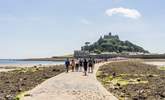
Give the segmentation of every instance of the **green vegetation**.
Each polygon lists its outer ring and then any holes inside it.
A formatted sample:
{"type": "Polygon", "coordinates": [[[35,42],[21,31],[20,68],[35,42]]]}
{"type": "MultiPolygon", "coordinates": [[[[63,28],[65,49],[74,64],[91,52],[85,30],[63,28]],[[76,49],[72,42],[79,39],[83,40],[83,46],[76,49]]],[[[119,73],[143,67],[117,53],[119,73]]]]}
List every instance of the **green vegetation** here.
{"type": "Polygon", "coordinates": [[[144,83],[148,83],[148,81],[138,81],[142,79],[138,78],[134,78],[128,79],[121,78],[123,77],[121,76],[114,77],[110,75],[110,76],[107,77],[103,79],[102,83],[104,84],[111,83],[114,85],[122,85],[120,86],[131,84],[137,84],[144,83]]]}
{"type": "Polygon", "coordinates": [[[161,66],[163,67],[159,67],[159,70],[165,70],[165,66],[161,66]]]}
{"type": "Polygon", "coordinates": [[[131,52],[135,52],[148,53],[148,51],[143,49],[143,48],[132,43],[128,41],[122,41],[120,40],[118,35],[111,35],[111,33],[108,34],[110,35],[105,35],[104,37],[100,37],[100,39],[96,42],[90,45],[90,43],[88,42],[85,43],[85,46],[82,47],[82,50],[84,50],[95,53],[99,54],[103,52],[114,52],[118,53],[131,52]]]}
{"type": "Polygon", "coordinates": [[[22,92],[16,96],[14,100],[19,100],[24,97],[25,93],[26,92],[22,92]]]}

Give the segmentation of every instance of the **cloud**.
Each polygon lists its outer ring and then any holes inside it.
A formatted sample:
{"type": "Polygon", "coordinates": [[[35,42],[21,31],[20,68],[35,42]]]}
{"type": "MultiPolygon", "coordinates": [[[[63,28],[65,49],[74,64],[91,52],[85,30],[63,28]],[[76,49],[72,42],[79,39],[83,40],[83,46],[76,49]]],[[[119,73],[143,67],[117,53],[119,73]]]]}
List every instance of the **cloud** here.
{"type": "Polygon", "coordinates": [[[81,19],[81,23],[84,24],[88,25],[92,23],[86,19],[81,19]]]}
{"type": "Polygon", "coordinates": [[[117,15],[121,15],[128,18],[137,19],[141,17],[141,15],[139,11],[135,9],[132,9],[120,7],[118,8],[107,9],[105,12],[107,16],[111,16],[117,14],[117,15]]]}

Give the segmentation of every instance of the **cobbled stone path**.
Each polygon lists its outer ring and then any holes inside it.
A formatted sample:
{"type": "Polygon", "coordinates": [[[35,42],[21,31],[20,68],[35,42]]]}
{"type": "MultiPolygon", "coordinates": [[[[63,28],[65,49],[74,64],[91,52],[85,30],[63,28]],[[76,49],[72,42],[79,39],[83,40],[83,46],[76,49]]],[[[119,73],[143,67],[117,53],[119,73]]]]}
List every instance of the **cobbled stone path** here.
{"type": "Polygon", "coordinates": [[[63,73],[47,80],[33,89],[27,92],[28,95],[22,98],[21,100],[116,100],[118,99],[111,94],[102,86],[100,82],[97,81],[96,77],[96,73],[99,67],[108,62],[104,63],[96,64],[94,69],[94,73],[88,73],[88,76],[84,76],[84,73],[82,72],[75,72],[63,73]]]}

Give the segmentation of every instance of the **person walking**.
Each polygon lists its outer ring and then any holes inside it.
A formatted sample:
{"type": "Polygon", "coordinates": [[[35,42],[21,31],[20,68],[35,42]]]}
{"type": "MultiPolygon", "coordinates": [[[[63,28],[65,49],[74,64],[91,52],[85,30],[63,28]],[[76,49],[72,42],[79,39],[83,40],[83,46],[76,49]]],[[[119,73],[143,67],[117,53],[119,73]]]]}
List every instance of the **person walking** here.
{"type": "Polygon", "coordinates": [[[93,74],[94,67],[96,62],[94,58],[92,60],[92,70],[91,68],[92,72],[93,74]]]}
{"type": "Polygon", "coordinates": [[[74,72],[75,66],[75,60],[73,59],[72,58],[71,65],[72,72],[74,72]]]}
{"type": "Polygon", "coordinates": [[[79,61],[79,71],[81,72],[83,68],[82,69],[83,65],[83,62],[81,58],[79,61]]]}
{"type": "Polygon", "coordinates": [[[66,73],[67,72],[68,74],[70,63],[69,59],[67,58],[65,62],[66,73]]]}
{"type": "Polygon", "coordinates": [[[79,66],[79,61],[80,60],[76,59],[75,64],[75,68],[76,72],[78,72],[79,66]]]}
{"type": "Polygon", "coordinates": [[[86,59],[85,58],[83,63],[84,69],[84,73],[86,77],[87,75],[87,71],[88,63],[86,59]]]}
{"type": "Polygon", "coordinates": [[[93,73],[93,62],[91,58],[88,60],[89,65],[88,69],[88,73],[93,73]]]}

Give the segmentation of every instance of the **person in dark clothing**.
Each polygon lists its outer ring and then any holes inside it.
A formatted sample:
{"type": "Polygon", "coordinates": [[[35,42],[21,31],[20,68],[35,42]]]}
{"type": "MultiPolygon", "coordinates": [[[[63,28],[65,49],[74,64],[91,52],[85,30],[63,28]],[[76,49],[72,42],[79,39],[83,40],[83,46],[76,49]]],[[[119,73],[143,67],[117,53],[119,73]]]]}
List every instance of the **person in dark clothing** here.
{"type": "Polygon", "coordinates": [[[82,59],[80,59],[79,62],[79,71],[81,72],[82,71],[83,63],[82,59]]]}
{"type": "Polygon", "coordinates": [[[66,72],[70,71],[69,70],[70,62],[68,58],[67,59],[65,62],[66,72]]]}
{"type": "Polygon", "coordinates": [[[89,65],[88,70],[89,73],[93,73],[93,60],[90,58],[88,61],[89,65]]]}
{"type": "Polygon", "coordinates": [[[94,65],[96,62],[94,58],[92,60],[94,65]]]}
{"type": "Polygon", "coordinates": [[[75,68],[76,72],[78,72],[79,66],[79,61],[78,58],[75,62],[76,66],[75,64],[75,68]]]}
{"type": "Polygon", "coordinates": [[[84,71],[86,77],[87,75],[87,71],[88,63],[86,59],[84,59],[83,65],[84,67],[84,71]]]}

